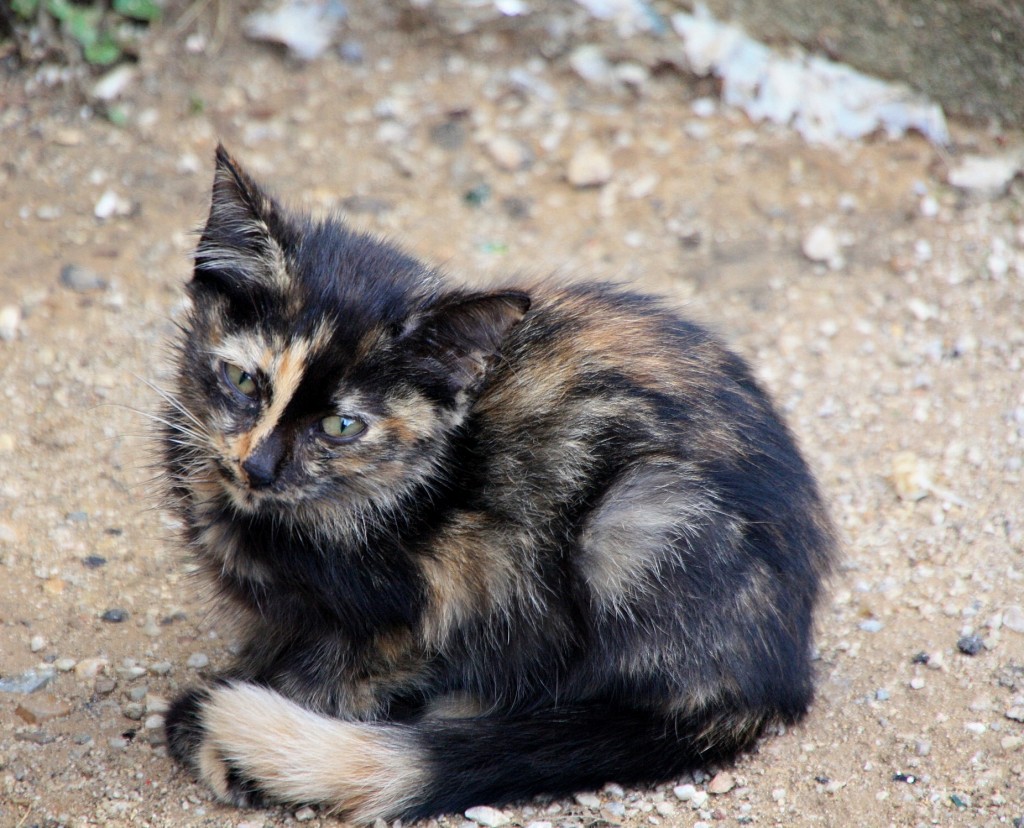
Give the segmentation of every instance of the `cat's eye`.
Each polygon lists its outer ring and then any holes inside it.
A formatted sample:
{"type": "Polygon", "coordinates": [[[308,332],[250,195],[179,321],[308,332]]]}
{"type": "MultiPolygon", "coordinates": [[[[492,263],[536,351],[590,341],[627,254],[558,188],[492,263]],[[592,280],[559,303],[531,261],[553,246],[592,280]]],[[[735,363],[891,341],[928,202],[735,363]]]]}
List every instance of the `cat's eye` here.
{"type": "Polygon", "coordinates": [[[254,397],[257,390],[256,382],[254,378],[240,367],[236,365],[228,363],[224,363],[223,368],[223,374],[229,385],[235,390],[246,397],[254,397]]]}
{"type": "Polygon", "coordinates": [[[337,415],[332,415],[323,418],[320,422],[320,427],[326,436],[335,440],[351,440],[362,434],[366,428],[366,424],[355,418],[337,415]]]}

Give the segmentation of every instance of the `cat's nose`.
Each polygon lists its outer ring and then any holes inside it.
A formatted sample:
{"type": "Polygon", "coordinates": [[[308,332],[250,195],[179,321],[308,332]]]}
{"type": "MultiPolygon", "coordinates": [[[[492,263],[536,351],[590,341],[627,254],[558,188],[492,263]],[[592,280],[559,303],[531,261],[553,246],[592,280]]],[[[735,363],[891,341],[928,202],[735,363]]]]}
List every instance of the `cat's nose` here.
{"type": "Polygon", "coordinates": [[[277,479],[278,469],[283,451],[283,444],[280,438],[276,433],[272,433],[259,444],[256,449],[241,465],[247,477],[249,485],[255,489],[267,488],[277,479]]]}

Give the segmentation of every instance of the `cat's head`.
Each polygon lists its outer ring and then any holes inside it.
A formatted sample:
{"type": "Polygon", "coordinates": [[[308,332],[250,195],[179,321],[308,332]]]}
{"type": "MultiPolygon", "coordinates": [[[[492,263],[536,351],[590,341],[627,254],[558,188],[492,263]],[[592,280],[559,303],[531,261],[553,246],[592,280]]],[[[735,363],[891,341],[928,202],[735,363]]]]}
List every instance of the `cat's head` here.
{"type": "Polygon", "coordinates": [[[475,293],[445,288],[439,275],[385,242],[352,231],[336,220],[315,221],[286,211],[244,172],[222,147],[218,147],[211,210],[196,252],[194,276],[187,289],[193,303],[180,338],[177,387],[166,414],[165,453],[174,488],[191,496],[225,499],[239,511],[337,510],[368,503],[385,503],[432,476],[450,438],[466,417],[508,332],[528,311],[530,297],[518,291],[475,293]]]}

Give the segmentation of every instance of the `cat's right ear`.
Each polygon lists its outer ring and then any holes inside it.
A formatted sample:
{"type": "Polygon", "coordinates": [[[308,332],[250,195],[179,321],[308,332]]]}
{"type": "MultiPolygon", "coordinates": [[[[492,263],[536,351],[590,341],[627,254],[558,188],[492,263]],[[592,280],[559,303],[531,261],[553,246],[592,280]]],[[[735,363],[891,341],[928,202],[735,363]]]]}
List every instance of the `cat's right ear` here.
{"type": "Polygon", "coordinates": [[[193,286],[227,293],[250,292],[253,287],[281,285],[287,279],[282,244],[287,231],[276,203],[248,174],[222,145],[218,144],[215,156],[216,161],[210,212],[196,251],[193,286]]]}

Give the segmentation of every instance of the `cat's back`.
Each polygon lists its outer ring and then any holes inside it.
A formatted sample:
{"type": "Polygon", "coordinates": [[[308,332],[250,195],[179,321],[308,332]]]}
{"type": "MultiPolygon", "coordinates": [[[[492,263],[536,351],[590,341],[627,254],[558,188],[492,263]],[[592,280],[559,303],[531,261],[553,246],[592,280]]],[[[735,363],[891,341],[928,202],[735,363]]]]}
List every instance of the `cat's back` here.
{"type": "Polygon", "coordinates": [[[628,449],[631,454],[678,448],[683,435],[700,435],[701,443],[692,450],[728,451],[736,448],[736,436],[757,422],[783,427],[745,363],[706,329],[682,316],[662,299],[601,283],[583,283],[571,286],[533,289],[530,314],[508,334],[499,359],[474,409],[489,429],[495,429],[505,438],[517,433],[534,448],[544,445],[594,449],[593,439],[628,449]]]}

